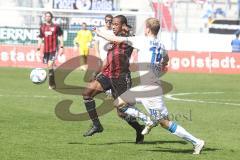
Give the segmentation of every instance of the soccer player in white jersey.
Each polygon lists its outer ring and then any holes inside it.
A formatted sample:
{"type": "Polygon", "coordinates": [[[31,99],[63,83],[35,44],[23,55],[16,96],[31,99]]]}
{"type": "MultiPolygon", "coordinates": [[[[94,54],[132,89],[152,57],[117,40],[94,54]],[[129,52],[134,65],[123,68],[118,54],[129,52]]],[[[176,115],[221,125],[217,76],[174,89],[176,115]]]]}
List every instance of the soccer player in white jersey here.
{"type": "MultiPolygon", "coordinates": [[[[145,36],[125,37],[119,37],[115,36],[107,35],[96,30],[97,34],[111,41],[120,42],[126,41],[138,50],[139,73],[140,75],[140,85],[132,88],[124,93],[119,97],[114,102],[117,107],[121,107],[125,110],[127,114],[131,114],[132,116],[137,115],[135,110],[128,111],[129,108],[128,105],[138,102],[141,102],[153,118],[158,121],[161,126],[169,131],[173,134],[193,144],[194,151],[193,154],[200,154],[201,150],[202,150],[204,145],[204,141],[194,136],[187,131],[182,127],[173,121],[169,120],[168,115],[168,111],[164,103],[162,94],[162,90],[159,78],[162,73],[161,72],[167,64],[168,60],[168,56],[163,44],[158,40],[157,35],[159,31],[160,27],[160,23],[158,19],[154,18],[148,18],[145,22],[144,28],[144,32],[145,36]]],[[[151,129],[154,125],[148,125],[142,132],[142,134],[148,134],[151,129]]]]}
{"type": "MultiPolygon", "coordinates": [[[[110,45],[110,42],[101,37],[97,36],[96,35],[94,47],[96,56],[103,61],[106,59],[108,49],[108,45],[110,45]]],[[[112,30],[112,26],[113,16],[111,14],[107,14],[105,17],[105,25],[97,29],[102,32],[110,35],[114,35],[112,30]]]]}

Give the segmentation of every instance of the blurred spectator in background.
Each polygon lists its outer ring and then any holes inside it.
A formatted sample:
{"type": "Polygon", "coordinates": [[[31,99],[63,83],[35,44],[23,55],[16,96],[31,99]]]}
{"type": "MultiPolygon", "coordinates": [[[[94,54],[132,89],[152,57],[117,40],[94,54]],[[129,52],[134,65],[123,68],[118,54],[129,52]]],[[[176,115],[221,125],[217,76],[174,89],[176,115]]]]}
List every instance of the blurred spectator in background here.
{"type": "Polygon", "coordinates": [[[214,17],[217,18],[219,16],[226,17],[226,13],[222,8],[218,8],[214,10],[214,17]]]}
{"type": "Polygon", "coordinates": [[[213,1],[209,0],[205,1],[205,3],[203,5],[203,13],[202,18],[204,19],[208,19],[208,17],[213,16],[214,12],[214,5],[213,1]]]}
{"type": "Polygon", "coordinates": [[[206,0],[205,2],[204,0],[203,9],[202,17],[203,23],[203,28],[201,28],[201,32],[202,32],[208,31],[208,28],[211,23],[212,23],[214,15],[214,4],[212,0],[206,0]]]}
{"type": "Polygon", "coordinates": [[[238,10],[237,8],[238,12],[238,19],[240,19],[240,0],[238,0],[237,2],[238,10]]]}
{"type": "Polygon", "coordinates": [[[80,55],[81,56],[80,65],[81,65],[80,69],[82,70],[86,70],[87,68],[87,57],[89,53],[89,49],[91,44],[92,38],[92,33],[91,31],[87,29],[87,25],[84,21],[84,23],[82,23],[82,27],[80,31],[78,31],[76,36],[74,40],[74,47],[75,45],[74,50],[76,51],[78,47],[80,55]]]}
{"type": "MultiPolygon", "coordinates": [[[[110,46],[111,48],[111,43],[103,38],[96,35],[95,38],[94,44],[95,54],[98,58],[102,60],[102,62],[106,59],[107,55],[107,53],[110,46]]],[[[114,35],[112,29],[112,24],[113,16],[111,14],[107,14],[104,19],[105,21],[105,25],[99,28],[98,29],[102,32],[106,33],[107,34],[114,35]]]]}
{"type": "Polygon", "coordinates": [[[239,39],[240,31],[239,29],[236,33],[236,38],[231,41],[232,51],[233,52],[240,52],[240,40],[239,39]]]}

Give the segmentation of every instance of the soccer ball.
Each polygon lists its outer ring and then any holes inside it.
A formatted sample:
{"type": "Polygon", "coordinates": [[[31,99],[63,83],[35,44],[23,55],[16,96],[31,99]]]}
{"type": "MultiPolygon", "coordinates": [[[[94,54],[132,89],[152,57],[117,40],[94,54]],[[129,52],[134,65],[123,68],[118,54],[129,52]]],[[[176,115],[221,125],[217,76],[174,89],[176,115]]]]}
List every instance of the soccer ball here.
{"type": "Polygon", "coordinates": [[[42,68],[36,68],[32,70],[30,74],[30,80],[35,84],[40,84],[44,82],[45,82],[45,81],[47,77],[47,72],[42,68]]]}

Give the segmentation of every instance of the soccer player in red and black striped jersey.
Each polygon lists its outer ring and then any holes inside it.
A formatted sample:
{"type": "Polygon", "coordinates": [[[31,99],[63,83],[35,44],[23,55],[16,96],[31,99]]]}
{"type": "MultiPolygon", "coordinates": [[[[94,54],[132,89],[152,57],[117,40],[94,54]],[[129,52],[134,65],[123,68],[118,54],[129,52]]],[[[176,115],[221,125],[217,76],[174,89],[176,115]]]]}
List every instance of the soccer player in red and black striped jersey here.
{"type": "Polygon", "coordinates": [[[37,51],[40,51],[41,43],[42,45],[42,40],[44,41],[44,45],[43,50],[44,54],[43,59],[43,63],[48,65],[49,74],[49,89],[54,89],[56,88],[54,76],[54,63],[56,58],[56,54],[57,50],[60,56],[61,55],[63,54],[63,32],[60,26],[52,22],[53,16],[54,15],[50,12],[46,12],[45,15],[45,23],[43,23],[40,27],[40,32],[38,42],[38,46],[37,51]],[[60,45],[59,43],[60,41],[60,45]]]}
{"type": "MultiPolygon", "coordinates": [[[[131,87],[131,80],[129,66],[129,61],[133,48],[129,45],[124,42],[122,43],[113,43],[111,47],[108,48],[108,51],[106,61],[101,72],[97,75],[95,80],[91,81],[86,88],[83,93],[83,97],[86,109],[94,125],[83,135],[86,136],[91,136],[96,133],[103,131],[103,128],[99,120],[97,115],[95,102],[93,98],[98,94],[111,89],[113,98],[115,99],[131,87]]],[[[142,143],[144,138],[141,132],[145,126],[139,124],[134,118],[130,118],[120,110],[118,110],[118,115],[122,118],[127,121],[128,124],[136,130],[136,143],[142,143]]],[[[123,30],[127,25],[127,21],[126,17],[122,15],[119,15],[115,17],[114,16],[112,24],[114,34],[120,36],[127,36],[123,30]]]]}

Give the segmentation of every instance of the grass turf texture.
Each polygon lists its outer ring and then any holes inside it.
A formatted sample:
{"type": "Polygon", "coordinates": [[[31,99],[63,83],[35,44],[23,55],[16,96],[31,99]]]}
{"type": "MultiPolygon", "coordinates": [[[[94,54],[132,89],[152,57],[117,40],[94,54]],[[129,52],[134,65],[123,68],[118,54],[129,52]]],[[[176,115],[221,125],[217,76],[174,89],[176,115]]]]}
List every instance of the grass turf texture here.
{"type": "MultiPolygon", "coordinates": [[[[81,135],[89,128],[90,121],[72,122],[62,121],[56,117],[54,110],[56,105],[60,100],[67,99],[72,99],[74,102],[71,110],[73,113],[86,112],[81,96],[65,95],[48,89],[47,82],[43,84],[39,85],[32,84],[29,78],[30,69],[0,68],[1,77],[0,84],[0,160],[40,160],[44,159],[53,160],[76,160],[83,159],[87,160],[106,159],[116,160],[129,159],[133,160],[136,159],[148,160],[157,159],[165,160],[170,159],[199,159],[209,160],[216,159],[220,160],[231,159],[239,159],[240,153],[239,145],[240,138],[239,134],[240,126],[239,122],[240,104],[240,87],[239,83],[240,75],[221,75],[199,74],[184,74],[168,73],[162,78],[173,85],[173,89],[169,94],[197,92],[199,93],[206,92],[220,92],[218,93],[181,95],[175,97],[180,98],[205,101],[203,103],[195,102],[176,101],[165,99],[171,118],[175,120],[194,135],[205,140],[206,146],[201,155],[191,155],[192,151],[192,145],[170,134],[160,127],[154,128],[150,134],[145,137],[145,144],[141,145],[134,144],[135,138],[135,132],[124,121],[117,117],[116,111],[114,110],[100,118],[105,130],[102,134],[97,134],[92,137],[85,138],[81,135]],[[233,104],[223,104],[225,103],[235,103],[233,104]]],[[[73,85],[83,84],[82,79],[83,72],[75,71],[67,78],[66,82],[73,85]]],[[[97,105],[101,102],[97,100],[97,105]]]]}

